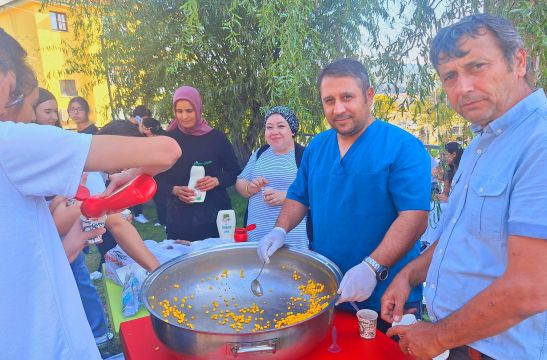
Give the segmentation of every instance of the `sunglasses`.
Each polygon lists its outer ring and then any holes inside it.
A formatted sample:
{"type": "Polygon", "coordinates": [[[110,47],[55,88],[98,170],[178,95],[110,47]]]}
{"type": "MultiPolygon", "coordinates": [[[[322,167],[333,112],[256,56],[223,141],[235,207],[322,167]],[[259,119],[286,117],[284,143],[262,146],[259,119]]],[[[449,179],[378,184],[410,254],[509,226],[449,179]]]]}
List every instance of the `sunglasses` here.
{"type": "Polygon", "coordinates": [[[22,105],[25,99],[25,97],[24,93],[20,93],[19,95],[12,95],[11,98],[12,98],[5,106],[5,108],[10,108],[17,107],[22,105]]]}

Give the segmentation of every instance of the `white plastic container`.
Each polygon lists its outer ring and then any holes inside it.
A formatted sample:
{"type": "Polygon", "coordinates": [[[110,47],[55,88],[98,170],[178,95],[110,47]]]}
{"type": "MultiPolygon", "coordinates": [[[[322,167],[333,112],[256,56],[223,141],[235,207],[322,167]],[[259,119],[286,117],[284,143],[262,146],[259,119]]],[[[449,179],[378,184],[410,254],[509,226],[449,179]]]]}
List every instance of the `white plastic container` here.
{"type": "Polygon", "coordinates": [[[220,210],[217,215],[217,219],[216,221],[220,239],[229,239],[233,240],[236,226],[236,220],[235,211],[230,209],[231,210],[220,210]]]}
{"type": "Polygon", "coordinates": [[[206,192],[205,191],[201,191],[195,188],[196,182],[204,177],[205,177],[205,170],[204,166],[200,165],[193,165],[191,169],[189,183],[188,182],[188,187],[195,190],[196,194],[196,195],[193,202],[196,203],[204,202],[206,194],[206,192]]]}

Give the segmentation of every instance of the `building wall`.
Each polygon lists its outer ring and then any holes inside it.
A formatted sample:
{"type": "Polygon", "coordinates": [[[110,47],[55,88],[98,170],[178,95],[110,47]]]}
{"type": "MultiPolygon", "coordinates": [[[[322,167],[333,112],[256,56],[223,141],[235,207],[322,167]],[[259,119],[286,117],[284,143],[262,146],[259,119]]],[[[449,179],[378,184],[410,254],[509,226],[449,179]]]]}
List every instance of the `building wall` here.
{"type": "Polygon", "coordinates": [[[62,48],[68,45],[75,44],[77,40],[73,38],[72,15],[68,7],[60,5],[52,5],[44,6],[38,1],[13,1],[0,7],[0,26],[23,46],[28,53],[28,59],[29,63],[36,73],[40,86],[48,89],[56,96],[63,127],[75,128],[74,122],[70,121],[66,110],[71,96],[62,96],[60,80],[74,80],[78,96],[83,96],[89,102],[91,111],[90,119],[100,127],[111,120],[106,81],[92,86],[87,86],[94,80],[84,74],[62,74],[66,62],[66,58],[62,48]],[[50,18],[50,11],[65,13],[68,24],[68,31],[58,31],[52,29],[50,18]]]}

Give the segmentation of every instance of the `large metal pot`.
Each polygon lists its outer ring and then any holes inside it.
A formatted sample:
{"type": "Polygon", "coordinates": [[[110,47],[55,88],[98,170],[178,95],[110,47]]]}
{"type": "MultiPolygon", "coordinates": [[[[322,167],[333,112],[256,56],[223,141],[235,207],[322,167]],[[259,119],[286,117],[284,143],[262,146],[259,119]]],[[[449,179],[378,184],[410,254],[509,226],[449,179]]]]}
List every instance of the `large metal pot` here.
{"type": "Polygon", "coordinates": [[[283,249],[278,250],[265,267],[260,277],[264,292],[263,297],[257,297],[250,291],[250,284],[258,273],[261,264],[256,253],[256,243],[238,243],[199,251],[169,261],[148,276],[142,287],[141,297],[151,316],[153,327],[159,339],[169,347],[189,359],[258,359],[293,360],[299,358],[314,348],[326,335],[333,320],[334,299],[341,277],[341,271],[330,260],[314,252],[283,249]],[[253,315],[254,319],[262,317],[261,324],[269,320],[272,324],[277,315],[287,312],[287,305],[292,297],[299,296],[298,286],[306,283],[310,279],[325,286],[321,294],[330,296],[323,302],[329,303],[327,307],[312,317],[279,329],[253,330],[254,320],[247,324],[238,332],[230,327],[211,320],[211,302],[219,302],[218,310],[229,309],[234,312],[243,307],[250,307],[254,303],[265,311],[259,315],[253,315]],[[167,299],[172,304],[177,302],[180,306],[183,296],[187,296],[184,309],[187,321],[192,324],[192,329],[180,323],[171,315],[163,317],[161,301],[167,299]]]}

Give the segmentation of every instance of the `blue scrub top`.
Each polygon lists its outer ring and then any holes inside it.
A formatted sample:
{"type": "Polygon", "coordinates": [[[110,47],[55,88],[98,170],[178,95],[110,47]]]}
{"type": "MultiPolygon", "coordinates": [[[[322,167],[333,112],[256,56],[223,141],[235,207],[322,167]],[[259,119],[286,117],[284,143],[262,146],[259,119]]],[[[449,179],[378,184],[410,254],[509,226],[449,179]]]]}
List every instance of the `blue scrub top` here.
{"type": "MultiPolygon", "coordinates": [[[[312,213],[314,236],[311,248],[332,260],[344,273],[359,263],[374,251],[397,216],[399,211],[410,210],[429,210],[430,202],[430,159],[422,143],[409,133],[395,126],[377,119],[365,131],[350,148],[341,160],[336,131],[331,129],[317,135],[305,150],[297,177],[288,192],[287,197],[310,207],[312,213]]],[[[381,296],[393,278],[404,266],[419,255],[419,242],[397,263],[390,268],[390,277],[385,281],[379,282],[371,297],[363,303],[361,307],[379,310],[381,296]]],[[[408,301],[421,301],[421,285],[412,291],[408,301]]]]}

